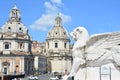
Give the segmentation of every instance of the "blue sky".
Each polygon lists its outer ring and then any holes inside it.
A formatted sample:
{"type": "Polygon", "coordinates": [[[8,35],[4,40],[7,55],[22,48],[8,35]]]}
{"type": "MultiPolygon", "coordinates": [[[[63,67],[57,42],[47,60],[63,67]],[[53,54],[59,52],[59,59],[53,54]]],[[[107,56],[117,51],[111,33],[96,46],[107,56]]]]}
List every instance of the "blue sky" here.
{"type": "Polygon", "coordinates": [[[68,32],[69,33],[75,28],[79,26],[83,26],[86,27],[90,35],[98,33],[103,33],[107,32],[120,31],[120,0],[1,0],[0,5],[0,24],[1,28],[2,26],[9,18],[9,13],[13,7],[15,3],[16,3],[21,13],[22,22],[26,25],[33,40],[36,40],[40,42],[45,42],[46,37],[49,30],[53,27],[54,23],[54,20],[58,13],[59,13],[63,20],[63,25],[64,27],[68,32]]]}

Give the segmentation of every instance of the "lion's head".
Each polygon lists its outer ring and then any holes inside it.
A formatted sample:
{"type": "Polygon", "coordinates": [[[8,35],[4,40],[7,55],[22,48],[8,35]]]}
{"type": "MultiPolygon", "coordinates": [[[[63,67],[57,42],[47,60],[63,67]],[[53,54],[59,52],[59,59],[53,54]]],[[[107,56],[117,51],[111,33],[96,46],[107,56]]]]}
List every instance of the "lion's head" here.
{"type": "Polygon", "coordinates": [[[88,37],[88,33],[86,29],[83,27],[78,27],[74,29],[70,34],[75,41],[76,41],[80,38],[82,38],[86,36],[88,37]]]}

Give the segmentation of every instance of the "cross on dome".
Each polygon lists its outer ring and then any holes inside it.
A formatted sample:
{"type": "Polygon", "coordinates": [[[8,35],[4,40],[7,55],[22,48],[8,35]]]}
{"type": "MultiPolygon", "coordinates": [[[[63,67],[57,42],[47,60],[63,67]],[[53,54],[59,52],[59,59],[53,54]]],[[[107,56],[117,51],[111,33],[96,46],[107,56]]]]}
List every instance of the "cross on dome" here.
{"type": "Polygon", "coordinates": [[[14,9],[18,9],[16,5],[16,3],[13,8],[14,9]]]}

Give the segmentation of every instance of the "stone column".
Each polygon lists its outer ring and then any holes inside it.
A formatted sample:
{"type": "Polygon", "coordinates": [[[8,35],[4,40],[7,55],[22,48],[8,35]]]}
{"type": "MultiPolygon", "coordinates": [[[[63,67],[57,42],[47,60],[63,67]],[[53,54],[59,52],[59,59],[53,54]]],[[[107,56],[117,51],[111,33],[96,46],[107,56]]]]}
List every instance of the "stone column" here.
{"type": "Polygon", "coordinates": [[[14,73],[15,69],[15,58],[13,58],[12,63],[13,67],[12,70],[13,68],[12,72],[14,73]]]}

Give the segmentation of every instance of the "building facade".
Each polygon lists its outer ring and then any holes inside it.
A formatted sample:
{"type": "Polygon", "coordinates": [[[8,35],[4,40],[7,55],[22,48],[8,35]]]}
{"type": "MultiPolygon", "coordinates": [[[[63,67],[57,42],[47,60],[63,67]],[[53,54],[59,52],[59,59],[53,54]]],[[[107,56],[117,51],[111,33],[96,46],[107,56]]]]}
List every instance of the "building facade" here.
{"type": "Polygon", "coordinates": [[[19,10],[16,5],[15,5],[10,12],[8,21],[0,28],[0,73],[1,75],[5,75],[12,74],[10,75],[17,74],[31,74],[33,70],[33,62],[34,64],[33,59],[34,59],[31,52],[31,42],[32,44],[31,38],[26,27],[21,21],[21,15],[19,10]]]}
{"type": "Polygon", "coordinates": [[[45,47],[45,45],[46,47],[45,42],[43,42],[33,41],[32,44],[32,53],[35,55],[44,55],[45,51],[46,53],[45,47]]]}
{"type": "Polygon", "coordinates": [[[45,48],[45,44],[46,43],[42,42],[41,43],[37,41],[33,41],[32,46],[32,51],[34,58],[34,67],[35,73],[39,74],[40,73],[46,73],[47,71],[47,56],[45,54],[45,50],[46,52],[45,48]]]}
{"type": "Polygon", "coordinates": [[[55,19],[54,27],[49,31],[46,39],[46,53],[50,54],[49,55],[49,57],[51,64],[51,71],[54,72],[62,72],[62,73],[66,71],[67,71],[69,72],[71,68],[71,60],[70,45],[70,40],[67,32],[62,25],[62,20],[60,16],[57,16],[55,19]]]}

